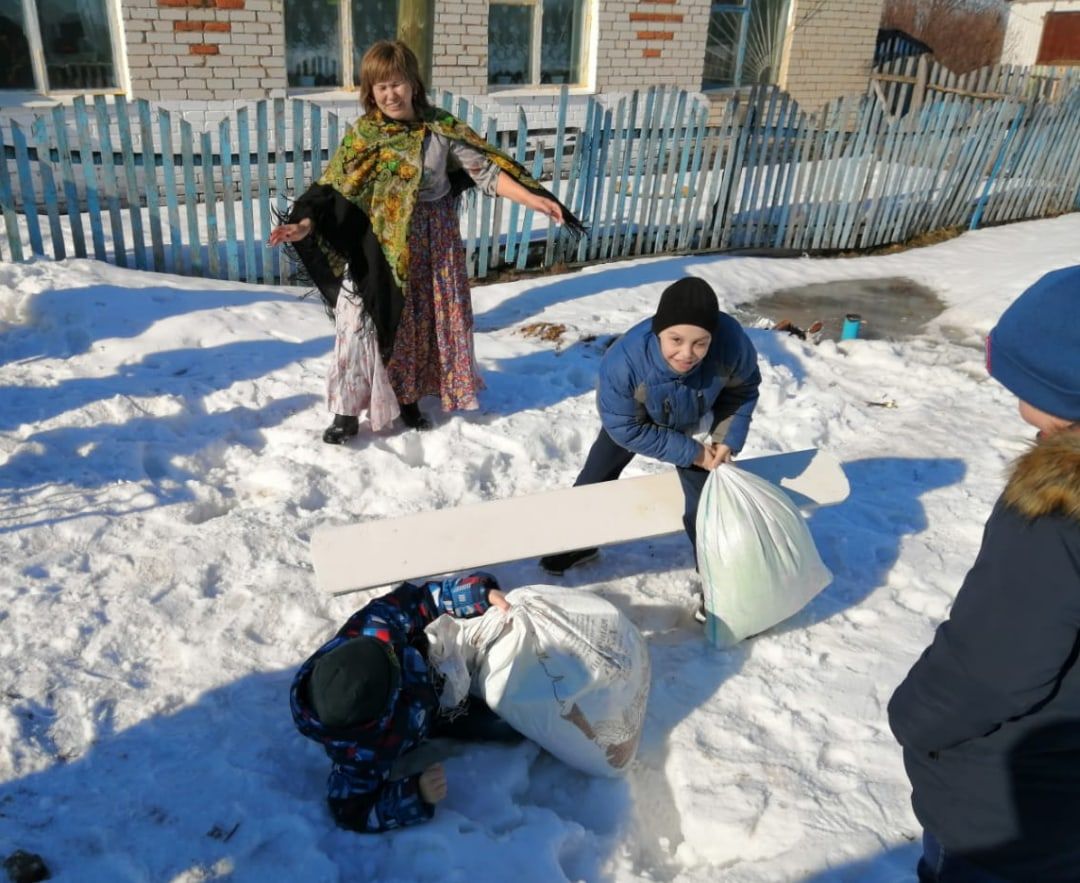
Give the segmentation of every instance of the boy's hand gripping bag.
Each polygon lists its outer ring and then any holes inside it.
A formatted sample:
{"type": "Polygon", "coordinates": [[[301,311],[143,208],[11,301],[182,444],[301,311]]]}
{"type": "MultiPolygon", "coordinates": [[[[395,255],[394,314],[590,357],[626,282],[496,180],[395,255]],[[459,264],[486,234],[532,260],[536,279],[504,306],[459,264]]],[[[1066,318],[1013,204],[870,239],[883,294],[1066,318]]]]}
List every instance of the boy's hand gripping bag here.
{"type": "Polygon", "coordinates": [[[832,581],[832,574],[821,560],[805,520],[787,494],[772,483],[726,463],[713,471],[705,483],[696,518],[698,567],[702,579],[707,616],[706,633],[710,642],[720,647],[730,647],[745,638],[768,629],[796,613],[832,581]]]}
{"type": "Polygon", "coordinates": [[[507,596],[512,608],[506,613],[493,607],[480,618],[458,621],[444,615],[426,628],[430,642],[429,660],[446,678],[441,701],[445,709],[460,702],[466,690],[480,697],[509,724],[570,766],[590,774],[612,776],[624,774],[635,754],[642,730],[650,682],[650,667],[647,646],[634,624],[609,602],[586,591],[546,586],[517,589],[507,596]],[[463,668],[471,674],[471,685],[462,681],[463,668]]]}

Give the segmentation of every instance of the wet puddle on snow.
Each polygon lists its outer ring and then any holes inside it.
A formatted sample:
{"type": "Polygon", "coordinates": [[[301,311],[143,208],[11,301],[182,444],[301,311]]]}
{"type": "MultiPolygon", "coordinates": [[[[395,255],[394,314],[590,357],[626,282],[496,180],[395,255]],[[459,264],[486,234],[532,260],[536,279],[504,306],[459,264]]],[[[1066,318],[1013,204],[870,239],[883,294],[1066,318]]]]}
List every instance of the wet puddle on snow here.
{"type": "Polygon", "coordinates": [[[927,322],[938,316],[947,306],[930,289],[903,277],[890,277],[816,283],[779,290],[753,301],[737,304],[732,313],[745,325],[761,325],[766,319],[771,327],[784,319],[802,331],[819,321],[823,324],[820,334],[821,339],[839,340],[846,314],[857,314],[861,319],[858,334],[859,338],[885,340],[903,340],[921,334],[927,322]]]}

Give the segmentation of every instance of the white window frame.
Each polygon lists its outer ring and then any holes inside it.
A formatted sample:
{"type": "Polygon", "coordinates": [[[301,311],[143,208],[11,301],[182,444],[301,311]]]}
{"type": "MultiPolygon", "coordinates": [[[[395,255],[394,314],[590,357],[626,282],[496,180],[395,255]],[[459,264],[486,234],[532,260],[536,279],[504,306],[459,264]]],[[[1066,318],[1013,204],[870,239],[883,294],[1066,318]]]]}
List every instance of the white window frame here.
{"type": "MultiPolygon", "coordinates": [[[[755,5],[766,0],[745,0],[740,4],[731,0],[716,0],[710,4],[709,15],[709,25],[711,29],[712,17],[715,13],[726,14],[736,14],[740,16],[734,80],[731,84],[715,85],[702,83],[702,91],[713,92],[743,88],[747,85],[746,80],[747,46],[750,39],[750,26],[753,19],[755,5]]],[[[787,52],[790,36],[792,19],[798,0],[787,0],[785,12],[784,33],[780,37],[779,50],[780,56],[776,79],[777,84],[782,83],[786,75],[787,52]]],[[[706,52],[709,45],[706,39],[706,52]]]]}
{"type": "Polygon", "coordinates": [[[129,76],[127,68],[118,0],[104,0],[104,9],[110,36],[112,61],[114,72],[115,85],[111,87],[64,89],[50,88],[39,19],[35,0],[21,0],[23,23],[29,48],[34,79],[33,91],[45,95],[112,94],[123,93],[129,90],[129,76]]]}
{"type": "MultiPolygon", "coordinates": [[[[357,92],[360,88],[354,81],[357,71],[354,62],[354,47],[352,0],[339,0],[338,5],[339,11],[338,22],[339,32],[338,47],[340,55],[340,65],[341,83],[337,85],[321,85],[307,86],[287,84],[289,94],[317,93],[336,90],[357,92]]],[[[397,0],[398,28],[400,33],[401,0],[397,0]]],[[[388,39],[401,39],[396,34],[388,39]]],[[[286,37],[286,65],[288,45],[286,37]]],[[[425,62],[421,58],[421,70],[425,62]]],[[[284,2],[281,12],[284,16],[284,2]]],[[[286,81],[288,78],[288,71],[286,67],[286,81]]]]}
{"type": "MultiPolygon", "coordinates": [[[[733,14],[740,15],[737,41],[733,83],[720,85],[702,84],[703,91],[713,91],[727,89],[740,88],[745,60],[747,36],[753,0],[747,0],[741,5],[722,2],[714,2],[710,4],[708,28],[712,27],[712,16],[717,13],[727,15],[733,14]]],[[[706,52],[709,45],[707,37],[706,44],[706,52]]]]}
{"type": "MultiPolygon", "coordinates": [[[[541,58],[541,48],[543,7],[542,0],[497,0],[493,0],[489,5],[489,13],[491,5],[528,7],[532,7],[530,48],[528,68],[528,82],[523,84],[514,84],[519,88],[523,87],[534,88],[539,85],[541,58]]],[[[498,89],[498,84],[488,83],[489,89],[498,89]]]]}
{"type": "MultiPolygon", "coordinates": [[[[531,36],[531,48],[529,62],[528,82],[523,84],[505,84],[487,83],[488,94],[510,92],[534,92],[539,90],[558,89],[564,84],[548,84],[540,82],[542,59],[543,5],[542,0],[490,0],[488,10],[493,5],[532,7],[531,36]]],[[[579,42],[581,47],[579,60],[580,82],[565,84],[572,88],[588,88],[594,79],[593,60],[595,55],[597,34],[594,25],[594,0],[582,0],[581,32],[579,42]]]]}

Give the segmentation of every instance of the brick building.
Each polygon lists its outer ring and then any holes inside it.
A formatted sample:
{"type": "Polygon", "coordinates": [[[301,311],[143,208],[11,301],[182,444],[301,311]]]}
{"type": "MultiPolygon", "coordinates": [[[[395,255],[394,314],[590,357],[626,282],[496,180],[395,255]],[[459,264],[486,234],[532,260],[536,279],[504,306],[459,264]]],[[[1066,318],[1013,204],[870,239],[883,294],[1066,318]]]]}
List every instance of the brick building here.
{"type": "Polygon", "coordinates": [[[534,126],[553,116],[559,86],[568,84],[576,109],[592,94],[615,95],[655,85],[678,87],[716,97],[756,82],[780,83],[810,111],[839,94],[865,91],[883,0],[538,0],[78,0],[14,0],[19,21],[0,14],[0,50],[15,61],[0,77],[0,108],[48,105],[75,93],[120,91],[210,121],[241,103],[267,97],[302,95],[352,116],[360,56],[371,40],[398,35],[420,51],[432,85],[475,100],[507,126],[516,125],[517,107],[525,107],[534,126]]]}

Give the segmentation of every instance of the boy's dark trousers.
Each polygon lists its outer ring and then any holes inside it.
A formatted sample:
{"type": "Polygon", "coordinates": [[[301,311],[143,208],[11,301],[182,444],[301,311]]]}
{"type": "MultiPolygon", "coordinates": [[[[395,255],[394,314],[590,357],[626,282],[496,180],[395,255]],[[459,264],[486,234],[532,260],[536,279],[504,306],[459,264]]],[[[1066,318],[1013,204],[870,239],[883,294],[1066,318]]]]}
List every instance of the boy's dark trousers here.
{"type": "Polygon", "coordinates": [[[946,852],[939,840],[929,832],[923,831],[923,855],[918,862],[917,875],[919,883],[1010,883],[1005,879],[985,871],[973,864],[946,852]]]}
{"type": "MultiPolygon", "coordinates": [[[[585,485],[615,480],[634,457],[634,453],[616,444],[605,429],[601,430],[590,450],[584,466],[575,482],[575,486],[585,485]]],[[[704,484],[709,474],[707,470],[692,465],[688,467],[676,467],[684,493],[685,501],[683,524],[694,550],[696,565],[696,514],[704,484]]]]}

